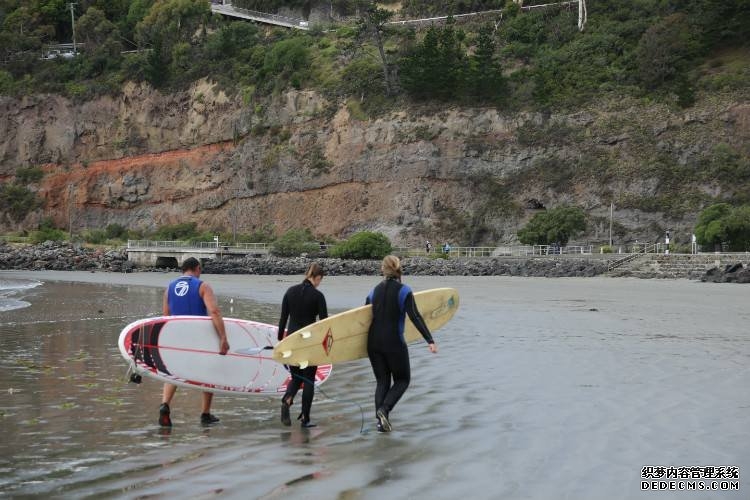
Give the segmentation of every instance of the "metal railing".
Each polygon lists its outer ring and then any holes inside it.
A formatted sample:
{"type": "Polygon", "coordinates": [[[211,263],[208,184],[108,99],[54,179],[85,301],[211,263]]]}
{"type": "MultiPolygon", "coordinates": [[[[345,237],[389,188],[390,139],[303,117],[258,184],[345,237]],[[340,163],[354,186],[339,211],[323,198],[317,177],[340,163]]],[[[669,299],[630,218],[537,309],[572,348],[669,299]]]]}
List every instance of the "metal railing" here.
{"type": "MultiPolygon", "coordinates": [[[[508,256],[515,257],[569,255],[592,255],[593,246],[588,246],[526,245],[528,246],[491,246],[471,247],[467,246],[433,247],[429,252],[423,247],[393,247],[393,253],[405,257],[423,257],[446,256],[455,258],[498,257],[508,256]]],[[[270,243],[237,243],[217,241],[185,241],[179,240],[167,241],[145,240],[127,240],[127,250],[194,250],[209,251],[214,250],[228,252],[245,252],[250,253],[254,251],[269,252],[274,245],[270,243]]],[[[316,245],[324,252],[329,249],[330,245],[311,242],[316,245]]]]}
{"type": "Polygon", "coordinates": [[[495,246],[473,247],[452,246],[448,248],[440,247],[431,249],[429,252],[423,248],[405,247],[394,247],[394,253],[404,256],[428,256],[445,255],[451,257],[465,257],[469,258],[476,257],[496,257],[507,256],[516,257],[539,256],[570,255],[592,255],[593,246],[567,246],[563,247],[552,245],[529,245],[527,246],[495,246]]]}
{"type": "Polygon", "coordinates": [[[469,13],[440,16],[426,18],[410,19],[386,22],[386,24],[397,24],[401,25],[410,24],[432,23],[436,21],[444,21],[449,18],[459,19],[465,17],[478,16],[478,15],[494,13],[502,13],[504,9],[494,9],[492,10],[469,13]]]}
{"type": "Polygon", "coordinates": [[[244,17],[239,15],[239,13],[253,20],[304,30],[309,30],[309,24],[307,20],[302,19],[273,14],[246,9],[232,5],[230,1],[222,4],[216,4],[212,3],[211,8],[212,11],[220,14],[238,17],[244,17]]]}
{"type": "Polygon", "coordinates": [[[636,250],[625,257],[611,262],[608,265],[608,271],[611,271],[625,264],[634,260],[643,255],[651,253],[659,253],[661,243],[655,244],[642,244],[642,246],[634,245],[630,250],[636,250]]]}
{"type": "MultiPolygon", "coordinates": [[[[265,21],[275,24],[305,30],[309,30],[309,23],[305,20],[245,9],[233,5],[231,0],[211,0],[211,11],[226,15],[243,14],[261,22],[265,21]]],[[[448,15],[390,21],[385,24],[394,25],[423,24],[444,21],[449,18],[458,19],[489,14],[502,14],[505,9],[490,9],[490,10],[448,15]]],[[[557,6],[577,4],[582,0],[568,0],[570,1],[557,2],[525,6],[520,7],[522,11],[557,6]]],[[[339,23],[350,24],[361,18],[357,16],[348,16],[339,19],[339,23]]]]}
{"type": "Polygon", "coordinates": [[[131,240],[130,240],[127,241],[127,250],[177,249],[184,250],[208,250],[231,251],[268,251],[271,245],[267,243],[238,243],[215,241],[205,241],[195,242],[178,240],[174,241],[131,240]]]}
{"type": "Polygon", "coordinates": [[[593,246],[569,246],[547,245],[533,245],[531,246],[515,246],[497,247],[493,256],[537,256],[560,255],[588,255],[592,254],[593,246]]]}
{"type": "Polygon", "coordinates": [[[85,48],[85,44],[81,43],[76,44],[70,43],[61,43],[57,44],[48,44],[43,47],[41,58],[47,60],[59,58],[72,58],[76,56],[76,54],[85,48]]]}

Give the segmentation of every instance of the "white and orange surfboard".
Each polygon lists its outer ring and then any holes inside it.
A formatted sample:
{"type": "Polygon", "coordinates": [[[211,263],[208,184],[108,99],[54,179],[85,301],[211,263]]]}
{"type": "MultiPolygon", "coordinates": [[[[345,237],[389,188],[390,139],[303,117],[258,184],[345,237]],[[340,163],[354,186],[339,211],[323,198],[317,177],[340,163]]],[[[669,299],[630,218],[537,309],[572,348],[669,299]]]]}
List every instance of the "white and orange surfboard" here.
{"type": "MultiPolygon", "coordinates": [[[[210,318],[202,316],[164,316],[138,320],[126,326],[120,334],[118,344],[119,350],[134,372],[160,381],[204,391],[242,395],[258,395],[283,393],[291,379],[286,367],[272,359],[272,347],[276,343],[277,327],[262,323],[231,318],[224,318],[230,350],[226,355],[219,355],[219,340],[210,318]]],[[[330,365],[317,367],[316,386],[322,383],[332,374],[330,365]]]]}

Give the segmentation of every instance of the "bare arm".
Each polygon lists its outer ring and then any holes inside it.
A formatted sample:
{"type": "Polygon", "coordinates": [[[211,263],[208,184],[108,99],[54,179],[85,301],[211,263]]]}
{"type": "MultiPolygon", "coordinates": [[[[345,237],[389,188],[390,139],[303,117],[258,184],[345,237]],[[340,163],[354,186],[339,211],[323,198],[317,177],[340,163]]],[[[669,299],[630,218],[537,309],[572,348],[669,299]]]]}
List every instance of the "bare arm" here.
{"type": "Polygon", "coordinates": [[[166,316],[170,315],[170,313],[168,301],[168,290],[165,290],[163,297],[162,314],[162,315],[166,316]]]}
{"type": "Polygon", "coordinates": [[[208,313],[212,320],[212,322],[219,337],[220,343],[220,348],[219,353],[223,355],[227,353],[229,349],[229,346],[226,334],[224,322],[213,291],[211,287],[207,283],[203,282],[200,287],[199,292],[206,306],[208,313]]]}

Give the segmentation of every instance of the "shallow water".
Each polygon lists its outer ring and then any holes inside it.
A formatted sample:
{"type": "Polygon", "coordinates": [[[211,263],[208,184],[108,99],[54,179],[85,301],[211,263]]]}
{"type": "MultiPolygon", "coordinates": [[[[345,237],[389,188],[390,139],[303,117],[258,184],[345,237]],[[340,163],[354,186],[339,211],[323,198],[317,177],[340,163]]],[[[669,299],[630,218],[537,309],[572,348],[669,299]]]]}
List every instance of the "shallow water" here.
{"type": "MultiPolygon", "coordinates": [[[[134,274],[0,272],[0,283],[19,278],[44,282],[12,297],[30,306],[0,312],[0,414],[4,429],[0,443],[0,495],[60,497],[206,497],[220,495],[232,498],[529,498],[534,499],[747,498],[750,459],[750,334],[749,289],[741,285],[619,279],[539,279],[492,277],[405,277],[416,291],[445,285],[459,288],[462,307],[448,326],[435,334],[441,352],[432,356],[422,343],[411,346],[412,385],[392,414],[393,432],[384,436],[374,432],[373,378],[366,360],[336,366],[330,380],[317,393],[312,415],[320,427],[308,430],[278,424],[278,398],[215,396],[214,409],[222,423],[207,430],[198,424],[200,392],[180,389],[172,405],[174,429],[164,433],[156,424],[161,384],[147,379],[140,385],[128,384],[116,342],[120,329],[135,319],[160,314],[162,287],[173,275],[153,273],[134,274]],[[740,491],[641,491],[641,468],[648,465],[681,466],[740,466],[740,491]]],[[[301,277],[204,276],[216,289],[224,315],[276,323],[283,291],[301,277]]],[[[328,277],[321,287],[333,312],[360,305],[376,277],[328,277]]]]}
{"type": "Polygon", "coordinates": [[[40,281],[25,279],[5,279],[0,276],[0,312],[3,312],[26,307],[32,304],[24,300],[20,300],[19,296],[27,295],[28,291],[41,285],[40,281]]]}

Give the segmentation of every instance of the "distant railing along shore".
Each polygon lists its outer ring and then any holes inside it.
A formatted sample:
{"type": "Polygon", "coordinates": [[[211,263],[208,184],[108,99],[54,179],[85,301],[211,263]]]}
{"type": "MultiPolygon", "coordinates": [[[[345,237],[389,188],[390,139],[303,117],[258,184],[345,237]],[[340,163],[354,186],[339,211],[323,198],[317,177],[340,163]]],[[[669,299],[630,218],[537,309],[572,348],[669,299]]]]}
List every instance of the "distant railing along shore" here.
{"type": "Polygon", "coordinates": [[[532,245],[530,246],[489,246],[477,247],[451,246],[447,248],[443,247],[432,247],[428,253],[427,248],[405,247],[394,247],[394,253],[405,256],[419,256],[446,255],[450,257],[499,257],[506,256],[513,257],[536,256],[559,255],[588,255],[592,254],[592,246],[572,246],[562,247],[551,245],[532,245]]]}
{"type": "MultiPolygon", "coordinates": [[[[569,246],[561,247],[553,245],[534,245],[532,246],[495,246],[473,247],[460,246],[440,247],[432,247],[429,251],[424,247],[394,247],[393,252],[398,255],[405,256],[423,256],[446,255],[450,257],[468,257],[533,256],[562,255],[592,255],[593,246],[569,246]]],[[[189,249],[206,250],[216,249],[226,251],[250,251],[254,250],[269,251],[274,245],[270,243],[237,243],[217,241],[203,241],[199,242],[181,241],[127,240],[127,250],[154,249],[176,249],[185,250],[189,249]]],[[[328,250],[329,245],[319,244],[320,251],[328,250]]]]}
{"type": "Polygon", "coordinates": [[[171,248],[180,249],[192,249],[209,250],[213,249],[232,250],[268,250],[272,245],[268,243],[238,243],[215,241],[206,241],[196,242],[176,240],[172,241],[132,240],[128,240],[127,245],[127,249],[131,250],[140,249],[167,249],[171,248]]]}
{"type": "MultiPolygon", "coordinates": [[[[453,257],[515,257],[536,256],[609,254],[615,259],[613,263],[615,267],[639,255],[648,254],[665,254],[666,244],[660,243],[638,243],[613,247],[597,245],[569,246],[542,245],[490,246],[473,247],[465,246],[450,246],[447,250],[442,246],[432,247],[429,252],[423,247],[393,246],[393,253],[404,257],[446,255],[453,257]]],[[[194,249],[208,251],[215,249],[222,251],[231,251],[252,253],[256,251],[268,253],[273,249],[274,243],[241,243],[217,241],[149,240],[128,240],[125,247],[129,250],[166,249],[194,249]]],[[[750,252],[696,251],[686,253],[670,251],[670,255],[701,255],[750,256],[750,252]]],[[[7,243],[32,244],[32,238],[19,236],[0,235],[0,242],[7,243]]],[[[323,253],[332,246],[323,243],[311,242],[319,246],[323,253]]]]}

